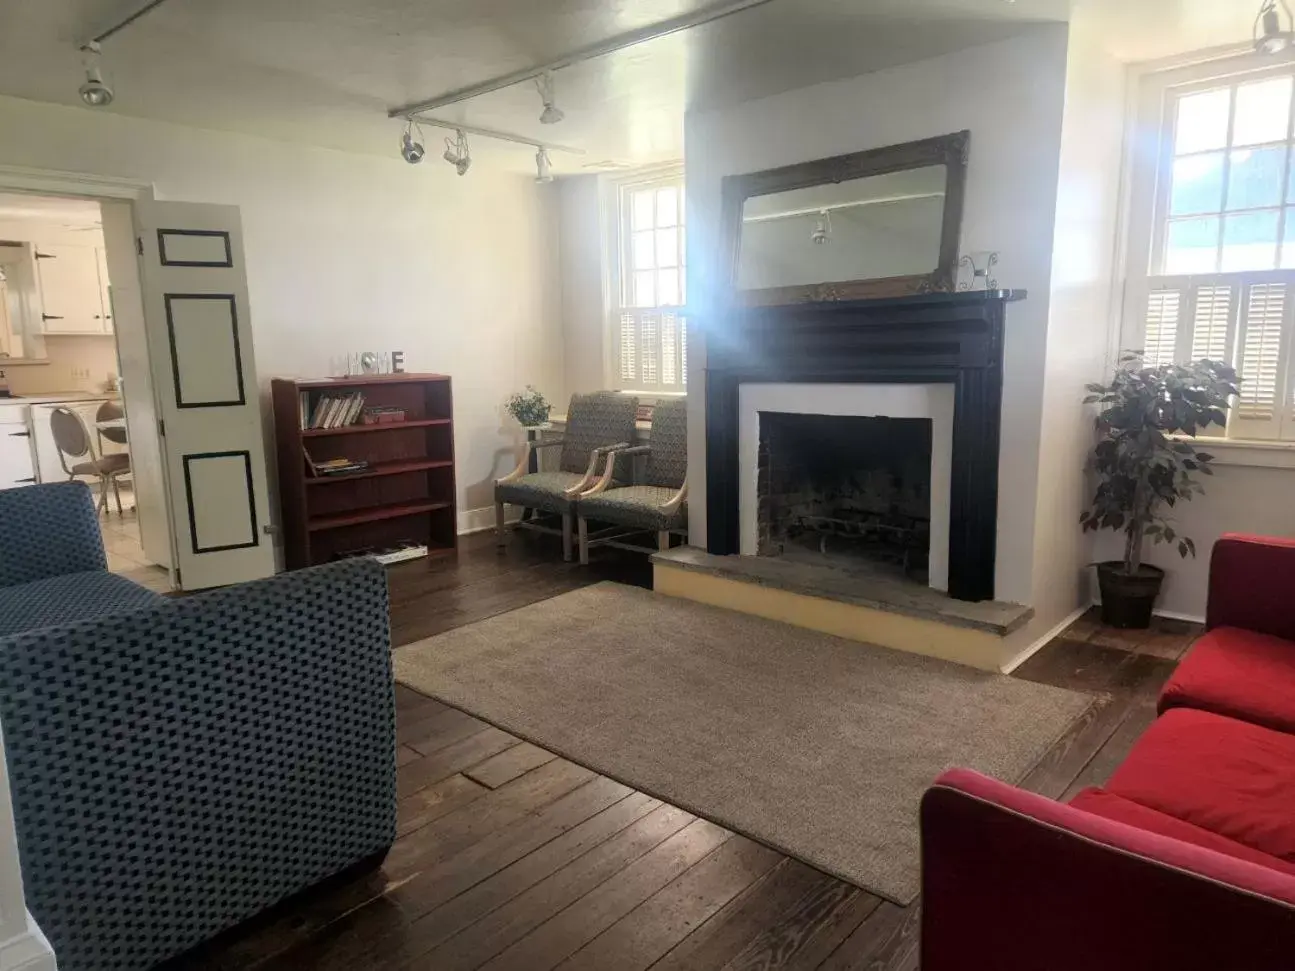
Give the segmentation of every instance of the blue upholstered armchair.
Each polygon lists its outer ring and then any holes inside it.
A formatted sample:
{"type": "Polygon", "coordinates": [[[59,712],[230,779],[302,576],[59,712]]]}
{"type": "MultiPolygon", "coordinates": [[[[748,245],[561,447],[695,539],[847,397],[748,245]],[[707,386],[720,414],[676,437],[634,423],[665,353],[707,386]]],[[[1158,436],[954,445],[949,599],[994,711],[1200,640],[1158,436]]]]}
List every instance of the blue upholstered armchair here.
{"type": "Polygon", "coordinates": [[[183,599],[160,598],[106,572],[92,500],[85,485],[67,483],[0,492],[0,625],[0,705],[27,905],[53,946],[61,971],[121,971],[148,968],[343,870],[380,861],[395,837],[394,709],[385,572],[375,561],[350,560],[183,599]]]}

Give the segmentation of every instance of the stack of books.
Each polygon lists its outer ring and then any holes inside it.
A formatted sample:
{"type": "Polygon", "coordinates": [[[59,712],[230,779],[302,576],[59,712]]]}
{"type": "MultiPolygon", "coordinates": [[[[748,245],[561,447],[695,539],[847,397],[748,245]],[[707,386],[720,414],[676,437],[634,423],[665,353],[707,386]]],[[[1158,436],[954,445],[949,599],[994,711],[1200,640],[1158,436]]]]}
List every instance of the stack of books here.
{"type": "Polygon", "coordinates": [[[302,391],[300,398],[300,417],[302,429],[329,429],[343,427],[357,423],[364,411],[365,394],[358,392],[345,395],[324,394],[319,397],[312,408],[310,404],[308,392],[302,391]]]}
{"type": "Polygon", "coordinates": [[[321,462],[311,462],[311,468],[313,473],[318,476],[324,476],[343,475],[366,471],[370,466],[369,462],[361,460],[355,461],[344,458],[336,458],[321,462]]]}

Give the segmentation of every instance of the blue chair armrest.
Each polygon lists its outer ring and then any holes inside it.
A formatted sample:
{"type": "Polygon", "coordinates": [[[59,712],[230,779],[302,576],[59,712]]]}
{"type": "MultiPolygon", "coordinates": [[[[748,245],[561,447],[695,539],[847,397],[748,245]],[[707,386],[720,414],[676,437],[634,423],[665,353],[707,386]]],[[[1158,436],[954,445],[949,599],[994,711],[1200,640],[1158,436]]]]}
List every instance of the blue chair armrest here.
{"type": "Polygon", "coordinates": [[[0,587],[12,586],[48,577],[107,569],[107,564],[97,514],[89,488],[82,482],[63,482],[0,490],[0,587]]]}
{"type": "Polygon", "coordinates": [[[352,559],[126,613],[0,638],[0,706],[28,907],[55,949],[61,971],[120,971],[151,966],[390,846],[395,837],[395,738],[387,589],[384,569],[373,561],[352,559]]]}

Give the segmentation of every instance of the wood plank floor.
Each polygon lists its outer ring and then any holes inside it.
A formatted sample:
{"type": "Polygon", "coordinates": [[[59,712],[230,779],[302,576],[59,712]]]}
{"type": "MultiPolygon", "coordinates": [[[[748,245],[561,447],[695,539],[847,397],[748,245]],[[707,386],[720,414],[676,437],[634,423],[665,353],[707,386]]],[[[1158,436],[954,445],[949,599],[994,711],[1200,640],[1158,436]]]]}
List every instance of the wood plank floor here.
{"type": "MultiPolygon", "coordinates": [[[[226,937],[183,966],[202,969],[311,969],[359,971],[410,969],[517,971],[724,971],[917,969],[919,903],[903,909],[779,853],[546,752],[400,685],[398,689],[399,837],[382,868],[314,894],[226,937]]],[[[1113,632],[1086,616],[1017,670],[1015,677],[1105,694],[1106,699],[1059,741],[1023,784],[1057,798],[1105,779],[1153,717],[1155,695],[1196,633],[1194,626],[1166,621],[1148,633],[1113,632]]],[[[458,557],[427,565],[409,563],[392,570],[392,618],[395,641],[402,644],[606,579],[649,586],[651,573],[642,557],[605,548],[590,569],[562,563],[549,537],[518,535],[505,553],[497,553],[489,536],[467,537],[458,557]]]]}

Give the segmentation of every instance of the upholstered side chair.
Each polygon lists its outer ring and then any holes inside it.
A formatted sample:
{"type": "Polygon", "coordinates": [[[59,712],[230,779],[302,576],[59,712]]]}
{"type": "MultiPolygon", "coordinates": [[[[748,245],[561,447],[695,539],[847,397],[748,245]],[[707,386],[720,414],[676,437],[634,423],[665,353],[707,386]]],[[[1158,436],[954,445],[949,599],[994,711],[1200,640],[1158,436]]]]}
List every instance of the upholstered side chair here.
{"type": "Polygon", "coordinates": [[[506,540],[505,504],[511,504],[561,517],[561,530],[554,530],[536,519],[524,520],[517,526],[562,535],[564,560],[571,561],[573,548],[573,525],[576,497],[595,483],[604,457],[617,449],[628,448],[633,440],[638,402],[636,397],[609,392],[573,396],[569,406],[565,431],[560,438],[548,441],[529,442],[518,466],[508,475],[495,482],[496,533],[501,546],[506,540]],[[558,471],[527,472],[534,450],[561,446],[558,471]]]}
{"type": "Polygon", "coordinates": [[[604,471],[594,486],[580,495],[577,506],[580,563],[588,565],[590,547],[608,545],[647,552],[669,549],[672,535],[687,535],[687,403],[685,398],[657,401],[653,412],[649,444],[615,451],[609,455],[604,471]],[[631,480],[630,468],[636,455],[647,455],[642,484],[620,484],[631,480]],[[656,533],[656,547],[629,542],[630,538],[643,533],[656,533]],[[590,520],[607,526],[592,536],[589,530],[590,520]]]}

